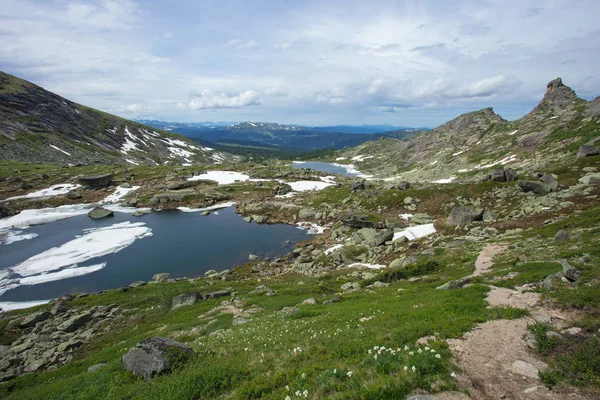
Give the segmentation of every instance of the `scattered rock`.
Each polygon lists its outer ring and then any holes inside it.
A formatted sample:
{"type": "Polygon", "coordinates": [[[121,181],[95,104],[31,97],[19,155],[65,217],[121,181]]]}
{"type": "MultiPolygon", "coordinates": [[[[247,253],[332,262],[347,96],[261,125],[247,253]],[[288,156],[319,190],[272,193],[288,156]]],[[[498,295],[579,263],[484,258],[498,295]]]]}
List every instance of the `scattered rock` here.
{"type": "Polygon", "coordinates": [[[553,239],[553,240],[555,243],[559,243],[567,241],[570,239],[570,236],[568,232],[564,230],[561,230],[557,232],[553,239]]]}
{"type": "Polygon", "coordinates": [[[433,222],[433,218],[429,215],[424,213],[417,213],[412,216],[411,221],[416,224],[429,224],[433,222]]]}
{"type": "Polygon", "coordinates": [[[315,211],[311,209],[304,208],[299,210],[299,218],[302,220],[311,219],[315,218],[316,213],[315,211]]]}
{"type": "Polygon", "coordinates": [[[580,271],[574,267],[569,264],[567,260],[564,259],[560,261],[563,268],[563,271],[564,277],[568,279],[569,281],[574,282],[578,280],[580,275],[580,271]]]}
{"type": "Polygon", "coordinates": [[[169,273],[157,273],[159,274],[154,274],[152,278],[152,281],[157,282],[164,282],[169,280],[170,278],[171,280],[171,274],[169,273]]]}
{"type": "Polygon", "coordinates": [[[302,304],[315,305],[318,303],[316,302],[315,298],[307,298],[309,299],[305,299],[302,303],[302,304]]]}
{"type": "Polygon", "coordinates": [[[274,290],[264,285],[260,285],[250,292],[248,293],[250,294],[254,294],[261,295],[267,293],[274,293],[274,290]]]}
{"type": "Polygon", "coordinates": [[[80,199],[83,197],[81,193],[76,191],[72,191],[68,193],[67,193],[66,197],[68,198],[66,199],[75,200],[80,199]]]}
{"type": "Polygon", "coordinates": [[[483,219],[484,209],[477,209],[469,207],[454,207],[451,211],[447,221],[448,224],[453,225],[461,225],[468,224],[475,221],[482,221],[483,219]]]}
{"type": "Polygon", "coordinates": [[[34,327],[37,323],[45,320],[53,316],[52,315],[51,313],[47,311],[39,311],[28,315],[21,320],[20,325],[21,328],[27,328],[34,327]]]}
{"type": "Polygon", "coordinates": [[[87,310],[68,319],[56,328],[57,330],[67,332],[72,332],[76,330],[90,320],[93,314],[93,310],[87,310]]]}
{"type": "Polygon", "coordinates": [[[346,293],[350,293],[358,291],[361,287],[359,283],[355,282],[347,282],[341,286],[341,290],[345,292],[346,293]]]}
{"type": "Polygon", "coordinates": [[[156,375],[169,372],[176,366],[191,359],[195,354],[191,348],[183,344],[170,339],[157,337],[153,337],[139,343],[123,356],[122,361],[123,368],[137,376],[141,376],[150,381],[156,375]]]}
{"type": "Polygon", "coordinates": [[[220,291],[216,291],[208,293],[203,296],[204,301],[209,300],[215,298],[230,296],[231,296],[231,291],[227,290],[218,290],[220,291]]]}
{"type": "Polygon", "coordinates": [[[342,301],[342,298],[338,295],[337,295],[332,298],[324,301],[323,304],[326,305],[342,301]]]}
{"type": "Polygon", "coordinates": [[[138,217],[151,213],[151,210],[149,209],[137,209],[132,215],[136,217],[138,217]]]}
{"type": "Polygon", "coordinates": [[[524,180],[518,181],[518,186],[525,192],[532,192],[536,194],[545,194],[550,193],[551,189],[547,183],[524,180]]]}
{"type": "Polygon", "coordinates": [[[15,212],[8,207],[4,205],[0,204],[0,218],[3,218],[15,215],[15,212]]]}
{"type": "Polygon", "coordinates": [[[101,207],[97,207],[92,210],[88,213],[88,217],[92,219],[100,219],[108,217],[114,216],[114,212],[110,210],[105,209],[101,207]]]}
{"type": "Polygon", "coordinates": [[[526,362],[522,360],[518,360],[513,363],[511,367],[511,371],[516,374],[524,376],[529,378],[538,379],[539,369],[533,365],[526,362]]]}
{"type": "Polygon", "coordinates": [[[578,158],[587,157],[598,155],[600,154],[600,150],[594,147],[585,145],[580,147],[576,155],[578,158]]]}
{"type": "Polygon", "coordinates": [[[549,174],[545,174],[539,179],[543,182],[550,188],[550,191],[556,191],[559,185],[558,181],[551,175],[549,174]]]}
{"type": "Polygon", "coordinates": [[[293,191],[292,187],[288,184],[284,183],[280,183],[274,188],[273,193],[274,196],[280,195],[284,195],[293,191]]]}
{"type": "Polygon", "coordinates": [[[172,298],[172,302],[171,311],[175,310],[181,307],[195,304],[200,298],[200,296],[197,292],[193,291],[176,296],[172,298]]]}
{"type": "Polygon", "coordinates": [[[250,261],[257,261],[261,258],[257,255],[253,254],[249,254],[248,259],[250,261]]]}
{"type": "Polygon", "coordinates": [[[579,182],[585,185],[600,185],[600,173],[592,173],[594,174],[589,174],[583,177],[578,180],[579,182]]]}
{"type": "Polygon", "coordinates": [[[435,288],[438,290],[448,290],[461,288],[468,284],[470,281],[470,277],[465,277],[467,278],[463,278],[456,280],[451,281],[444,284],[435,288]]]}
{"type": "Polygon", "coordinates": [[[401,190],[406,190],[410,188],[410,183],[405,181],[404,181],[397,183],[395,186],[396,189],[401,190]]]}
{"type": "Polygon", "coordinates": [[[112,182],[113,178],[113,174],[103,174],[105,175],[87,176],[83,176],[78,179],[82,184],[91,188],[102,188],[110,186],[112,182]]]}

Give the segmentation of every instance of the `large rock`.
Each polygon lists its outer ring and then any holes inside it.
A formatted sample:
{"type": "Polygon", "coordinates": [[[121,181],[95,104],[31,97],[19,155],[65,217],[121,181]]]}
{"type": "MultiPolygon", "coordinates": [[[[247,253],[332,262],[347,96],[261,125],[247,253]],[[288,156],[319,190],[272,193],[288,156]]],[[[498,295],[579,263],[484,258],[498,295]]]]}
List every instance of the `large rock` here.
{"type": "Polygon", "coordinates": [[[169,273],[157,273],[159,274],[154,274],[152,278],[152,281],[157,282],[164,282],[169,280],[170,278],[171,280],[171,274],[169,273]]]}
{"type": "Polygon", "coordinates": [[[273,193],[274,196],[280,195],[284,195],[293,191],[292,187],[288,184],[284,183],[280,183],[274,188],[273,193]]]}
{"type": "Polygon", "coordinates": [[[23,319],[20,323],[20,327],[23,328],[27,328],[34,327],[37,323],[45,320],[53,316],[52,315],[51,313],[47,311],[39,311],[34,313],[30,314],[23,318],[23,319]]]}
{"type": "Polygon", "coordinates": [[[87,176],[83,176],[78,179],[84,185],[93,188],[102,188],[110,186],[112,182],[113,178],[113,174],[103,174],[105,175],[87,176]]]}
{"type": "Polygon", "coordinates": [[[299,219],[303,220],[308,219],[312,219],[315,217],[316,213],[315,211],[311,209],[304,208],[299,210],[299,219]]]}
{"type": "Polygon", "coordinates": [[[548,194],[551,190],[550,186],[545,183],[533,181],[523,180],[518,181],[518,186],[525,192],[532,192],[536,194],[548,194]]]}
{"type": "Polygon", "coordinates": [[[13,211],[9,208],[4,205],[0,204],[0,218],[3,218],[15,215],[15,212],[13,211]]]}
{"type": "Polygon", "coordinates": [[[502,182],[515,181],[518,179],[518,173],[514,169],[508,168],[498,168],[494,169],[490,175],[490,180],[498,182],[502,182]]]}
{"type": "Polygon", "coordinates": [[[122,364],[125,369],[137,376],[142,376],[145,380],[150,380],[156,375],[169,372],[174,368],[191,359],[195,354],[191,348],[181,343],[170,339],[157,337],[153,337],[140,342],[122,357],[122,364]]]}
{"type": "Polygon", "coordinates": [[[459,225],[468,224],[475,221],[483,221],[484,209],[477,209],[469,207],[454,207],[451,211],[447,221],[448,224],[453,225],[459,225]]]}
{"type": "Polygon", "coordinates": [[[404,181],[397,183],[395,186],[396,189],[401,190],[406,190],[410,188],[410,183],[405,181],[404,181]]]}
{"type": "Polygon", "coordinates": [[[424,213],[416,213],[411,217],[411,221],[415,224],[421,225],[422,224],[429,224],[433,222],[433,218],[428,214],[424,213]]]}
{"type": "Polygon", "coordinates": [[[394,234],[393,230],[389,229],[378,230],[371,228],[362,228],[354,234],[353,238],[354,238],[356,242],[365,244],[371,247],[379,246],[383,244],[387,241],[392,240],[394,234]]]}
{"type": "Polygon", "coordinates": [[[558,181],[551,175],[549,174],[545,174],[539,179],[543,182],[548,185],[551,191],[556,191],[559,185],[558,181]]]}
{"type": "Polygon", "coordinates": [[[114,216],[114,212],[110,210],[105,209],[101,207],[97,207],[89,212],[88,215],[91,219],[100,219],[108,217],[114,216]]]}
{"type": "Polygon", "coordinates": [[[553,240],[555,243],[559,243],[567,241],[570,239],[570,236],[568,232],[564,230],[561,230],[557,232],[553,239],[553,240]]]}
{"type": "Polygon", "coordinates": [[[578,151],[577,153],[577,157],[581,158],[582,157],[586,157],[598,155],[600,154],[600,150],[594,147],[590,146],[581,146],[578,151]]]}
{"type": "Polygon", "coordinates": [[[560,261],[563,268],[563,274],[565,278],[572,282],[574,282],[578,280],[580,275],[580,271],[574,267],[569,264],[567,260],[564,259],[560,261]]]}
{"type": "Polygon", "coordinates": [[[90,320],[93,314],[94,310],[88,310],[84,312],[76,315],[68,319],[57,327],[57,330],[67,332],[72,332],[76,330],[84,325],[90,320]]]}
{"type": "Polygon", "coordinates": [[[200,298],[199,293],[192,291],[176,296],[172,298],[172,304],[171,309],[172,311],[184,306],[194,305],[200,298]]]}
{"type": "Polygon", "coordinates": [[[378,228],[383,226],[383,223],[376,222],[368,220],[368,216],[351,214],[340,219],[343,225],[353,228],[378,228]]]}
{"type": "Polygon", "coordinates": [[[460,279],[451,281],[444,284],[435,288],[438,290],[449,290],[462,288],[470,282],[470,278],[469,277],[465,277],[460,279]]]}
{"type": "Polygon", "coordinates": [[[579,179],[579,183],[587,185],[600,185],[600,173],[592,173],[594,174],[589,174],[579,179]]]}

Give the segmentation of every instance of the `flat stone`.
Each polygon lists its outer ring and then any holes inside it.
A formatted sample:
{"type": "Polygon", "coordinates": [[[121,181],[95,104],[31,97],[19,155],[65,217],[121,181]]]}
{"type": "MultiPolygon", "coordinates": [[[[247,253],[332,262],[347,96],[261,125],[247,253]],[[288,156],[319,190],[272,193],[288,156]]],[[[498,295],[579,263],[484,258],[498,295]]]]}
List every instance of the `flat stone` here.
{"type": "Polygon", "coordinates": [[[200,298],[200,295],[196,292],[193,291],[179,295],[172,298],[172,302],[171,311],[175,310],[181,307],[195,304],[200,298]]]}
{"type": "Polygon", "coordinates": [[[513,363],[511,367],[511,371],[516,374],[530,378],[538,379],[539,369],[533,365],[526,362],[522,360],[518,360],[513,363]]]}

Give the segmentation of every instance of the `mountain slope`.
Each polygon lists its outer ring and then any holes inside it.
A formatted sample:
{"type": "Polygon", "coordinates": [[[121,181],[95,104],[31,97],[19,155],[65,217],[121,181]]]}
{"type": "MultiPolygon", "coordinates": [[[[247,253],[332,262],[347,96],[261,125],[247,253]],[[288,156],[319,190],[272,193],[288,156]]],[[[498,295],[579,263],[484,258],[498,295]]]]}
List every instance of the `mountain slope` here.
{"type": "Polygon", "coordinates": [[[386,138],[343,151],[341,155],[349,159],[362,154],[364,161],[356,163],[357,169],[384,177],[395,177],[412,180],[449,180],[453,178],[470,177],[495,166],[506,165],[533,170],[551,160],[557,160],[573,154],[582,145],[595,143],[600,137],[600,97],[590,102],[580,98],[558,78],[549,83],[543,99],[530,113],[515,121],[508,121],[499,116],[490,108],[464,114],[430,131],[422,132],[406,142],[386,138]]]}
{"type": "Polygon", "coordinates": [[[215,152],[211,148],[203,147],[180,135],[157,130],[119,117],[80,105],[48,91],[38,86],[0,71],[0,158],[15,161],[67,163],[149,164],[218,163],[225,159],[225,155],[215,152]]]}

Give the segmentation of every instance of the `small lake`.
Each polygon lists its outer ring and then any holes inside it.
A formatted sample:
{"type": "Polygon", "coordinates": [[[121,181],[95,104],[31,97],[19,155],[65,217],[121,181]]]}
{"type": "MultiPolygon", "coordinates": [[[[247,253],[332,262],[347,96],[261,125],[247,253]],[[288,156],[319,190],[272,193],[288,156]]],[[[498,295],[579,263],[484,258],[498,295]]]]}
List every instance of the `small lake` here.
{"type": "Polygon", "coordinates": [[[125,286],[136,280],[149,281],[155,273],[169,272],[174,277],[197,277],[212,269],[220,271],[248,262],[249,253],[264,257],[275,258],[291,252],[297,242],[311,238],[308,233],[293,226],[280,224],[262,225],[245,222],[231,207],[203,217],[198,213],[186,213],[178,211],[155,212],[139,217],[124,213],[115,213],[114,217],[97,220],[92,220],[84,215],[28,228],[23,232],[39,234],[35,238],[0,246],[0,271],[18,264],[33,256],[73,240],[84,233],[84,229],[108,227],[128,221],[135,223],[143,222],[152,231],[152,235],[135,240],[132,244],[117,252],[102,256],[80,263],[80,267],[106,262],[106,266],[101,270],[85,275],[32,285],[23,285],[7,291],[0,297],[0,302],[42,300],[56,298],[68,293],[97,291],[125,286]]]}
{"type": "Polygon", "coordinates": [[[329,173],[333,173],[348,176],[356,176],[360,174],[357,172],[349,172],[349,169],[342,166],[331,163],[321,162],[311,162],[305,162],[297,163],[299,162],[292,163],[292,167],[297,169],[308,168],[318,171],[329,173]]]}

